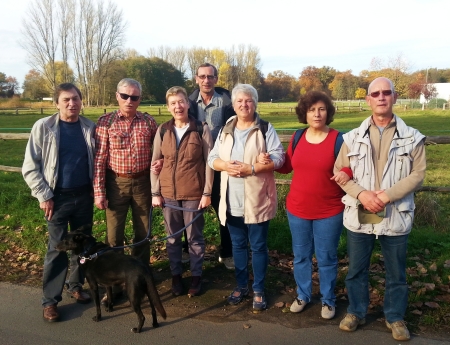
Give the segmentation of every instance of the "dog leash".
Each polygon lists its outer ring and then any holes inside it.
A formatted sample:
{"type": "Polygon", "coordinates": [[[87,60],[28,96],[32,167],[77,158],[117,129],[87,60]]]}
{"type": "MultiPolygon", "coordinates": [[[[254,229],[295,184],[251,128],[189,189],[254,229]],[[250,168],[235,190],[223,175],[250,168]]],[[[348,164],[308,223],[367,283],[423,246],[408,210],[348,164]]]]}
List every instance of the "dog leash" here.
{"type": "Polygon", "coordinates": [[[183,231],[199,218],[204,212],[205,208],[200,209],[193,209],[185,208],[173,205],[163,204],[163,207],[167,207],[181,211],[192,212],[198,212],[196,216],[186,225],[178,231],[172,234],[162,238],[158,239],[150,239],[152,219],[153,217],[153,206],[151,206],[149,214],[149,218],[148,231],[146,237],[142,240],[136,243],[130,244],[130,245],[111,247],[106,248],[100,251],[88,256],[83,256],[83,253],[79,256],[81,265],[87,260],[92,260],[104,253],[110,250],[119,250],[136,246],[140,245],[147,241],[151,242],[159,242],[164,241],[168,239],[177,235],[183,231]]]}

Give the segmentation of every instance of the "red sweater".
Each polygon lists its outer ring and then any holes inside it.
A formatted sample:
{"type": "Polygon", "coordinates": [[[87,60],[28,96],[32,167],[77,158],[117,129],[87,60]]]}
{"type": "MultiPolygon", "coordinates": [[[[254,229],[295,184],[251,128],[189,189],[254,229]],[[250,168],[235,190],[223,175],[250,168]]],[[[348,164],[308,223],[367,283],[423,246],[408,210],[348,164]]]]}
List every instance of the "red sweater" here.
{"type": "Polygon", "coordinates": [[[287,210],[292,214],[303,219],[321,219],[337,215],[345,209],[341,199],[344,193],[337,183],[330,179],[333,175],[333,169],[335,160],[334,151],[335,143],[338,132],[331,128],[325,140],[318,144],[311,144],[306,139],[306,131],[301,137],[296,147],[294,155],[292,157],[292,137],[287,151],[284,166],[277,170],[279,173],[289,173],[293,170],[293,174],[291,186],[286,201],[287,210]]]}

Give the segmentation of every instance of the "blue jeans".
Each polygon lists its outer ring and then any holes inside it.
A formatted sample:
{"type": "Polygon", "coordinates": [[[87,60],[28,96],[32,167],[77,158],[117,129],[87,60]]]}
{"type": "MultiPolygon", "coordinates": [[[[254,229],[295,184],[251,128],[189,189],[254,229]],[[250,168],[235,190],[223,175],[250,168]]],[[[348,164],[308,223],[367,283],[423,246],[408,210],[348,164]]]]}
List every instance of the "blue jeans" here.
{"type": "Polygon", "coordinates": [[[331,306],[335,306],[335,295],[334,291],[336,283],[338,264],[337,250],[343,226],[343,212],[328,218],[311,220],[299,218],[287,211],[288,220],[292,236],[292,247],[294,255],[294,276],[297,286],[297,290],[298,298],[308,303],[311,301],[312,289],[312,257],[315,252],[318,265],[320,281],[320,291],[322,296],[321,301],[331,306]]]}
{"type": "MultiPolygon", "coordinates": [[[[386,273],[385,281],[384,312],[386,320],[390,323],[404,319],[405,312],[407,307],[408,297],[408,286],[406,280],[406,256],[408,235],[400,236],[378,236],[380,243],[385,265],[386,273]]],[[[347,230],[347,248],[349,260],[349,270],[346,279],[346,284],[349,301],[349,305],[347,312],[355,315],[360,318],[364,318],[370,301],[368,284],[370,260],[376,237],[375,235],[354,232],[347,230]]]]}
{"type": "Polygon", "coordinates": [[[84,276],[78,265],[77,259],[77,255],[70,255],[70,264],[66,252],[60,252],[55,249],[56,245],[65,237],[68,231],[68,224],[70,224],[70,231],[76,230],[84,225],[92,225],[84,231],[91,236],[92,232],[93,210],[93,198],[89,191],[78,195],[55,195],[53,199],[54,203],[54,213],[51,220],[47,221],[49,237],[47,251],[44,261],[43,278],[43,293],[42,304],[45,308],[50,305],[56,304],[62,300],[62,294],[68,270],[68,262],[70,266],[69,285],[69,291],[73,291],[81,289],[84,282],[84,276]]]}
{"type": "Polygon", "coordinates": [[[233,256],[235,265],[235,274],[238,287],[243,288],[248,286],[249,274],[248,270],[249,242],[252,253],[252,264],[254,280],[252,287],[254,292],[264,293],[264,284],[268,263],[268,254],[267,239],[268,235],[269,221],[255,224],[244,224],[244,217],[234,217],[227,213],[227,225],[230,232],[232,243],[233,256]]]}

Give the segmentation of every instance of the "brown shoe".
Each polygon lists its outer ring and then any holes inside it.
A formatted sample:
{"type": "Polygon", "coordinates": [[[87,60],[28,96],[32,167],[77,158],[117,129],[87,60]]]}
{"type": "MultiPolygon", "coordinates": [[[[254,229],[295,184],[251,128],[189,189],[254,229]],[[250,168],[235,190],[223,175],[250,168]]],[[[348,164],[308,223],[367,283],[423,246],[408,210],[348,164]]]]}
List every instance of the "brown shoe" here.
{"type": "Polygon", "coordinates": [[[90,295],[85,292],[81,290],[76,290],[74,291],[68,291],[68,294],[73,298],[75,298],[77,303],[84,304],[88,303],[92,300],[91,299],[90,295]]]}
{"type": "Polygon", "coordinates": [[[57,310],[57,305],[55,304],[43,308],[43,317],[44,321],[49,322],[55,322],[59,321],[60,316],[57,310]]]}
{"type": "Polygon", "coordinates": [[[188,291],[188,297],[191,297],[196,296],[200,293],[201,289],[201,276],[193,276],[190,288],[188,291]]]}

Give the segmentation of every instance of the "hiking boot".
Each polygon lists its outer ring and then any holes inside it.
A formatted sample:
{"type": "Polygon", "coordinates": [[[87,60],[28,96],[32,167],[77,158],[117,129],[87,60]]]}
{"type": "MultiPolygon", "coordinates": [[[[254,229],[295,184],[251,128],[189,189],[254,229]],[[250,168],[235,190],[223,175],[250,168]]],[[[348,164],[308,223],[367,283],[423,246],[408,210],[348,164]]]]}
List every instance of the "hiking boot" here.
{"type": "Polygon", "coordinates": [[[322,318],[327,319],[332,319],[335,315],[335,307],[333,306],[331,306],[325,303],[322,304],[321,314],[322,318]]]}
{"type": "Polygon", "coordinates": [[[200,293],[201,289],[201,276],[193,276],[192,278],[191,285],[188,291],[188,297],[191,297],[196,296],[200,293]]]}
{"type": "Polygon", "coordinates": [[[347,313],[344,318],[340,323],[339,328],[342,330],[346,331],[351,332],[355,331],[358,326],[358,325],[362,325],[365,324],[365,318],[360,319],[355,315],[348,313],[347,313]]]}
{"type": "Polygon", "coordinates": [[[181,275],[176,275],[172,276],[172,288],[171,288],[173,296],[179,296],[182,294],[183,290],[182,279],[181,275]]]}
{"type": "Polygon", "coordinates": [[[190,257],[189,252],[187,252],[183,251],[182,253],[182,257],[181,261],[182,263],[186,263],[190,262],[190,257]]]}
{"type": "Polygon", "coordinates": [[[390,323],[387,321],[385,321],[386,325],[388,329],[392,330],[392,335],[394,339],[398,341],[402,341],[409,340],[410,338],[410,334],[405,322],[405,321],[401,320],[400,321],[396,321],[392,323],[390,323]]]}
{"type": "Polygon", "coordinates": [[[59,321],[60,317],[57,309],[57,305],[55,304],[43,308],[43,319],[47,322],[54,322],[59,321]]]}
{"type": "Polygon", "coordinates": [[[295,299],[291,305],[290,307],[290,311],[293,313],[298,313],[302,311],[305,307],[307,303],[307,302],[304,301],[300,299],[296,298],[295,299]]]}
{"type": "Polygon", "coordinates": [[[229,257],[223,258],[219,256],[219,262],[224,264],[226,268],[230,270],[234,270],[235,268],[234,260],[233,257],[229,257]]]}
{"type": "Polygon", "coordinates": [[[86,304],[90,302],[91,300],[91,298],[89,294],[81,290],[76,290],[72,291],[67,291],[68,295],[75,299],[77,303],[84,304],[86,304]]]}

